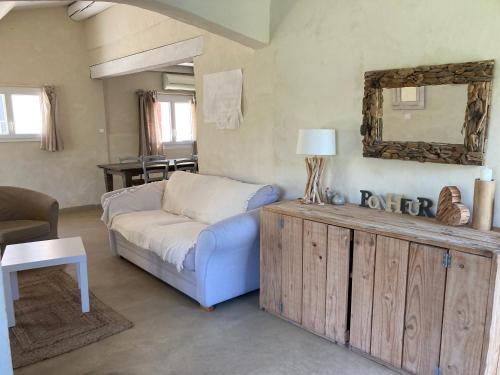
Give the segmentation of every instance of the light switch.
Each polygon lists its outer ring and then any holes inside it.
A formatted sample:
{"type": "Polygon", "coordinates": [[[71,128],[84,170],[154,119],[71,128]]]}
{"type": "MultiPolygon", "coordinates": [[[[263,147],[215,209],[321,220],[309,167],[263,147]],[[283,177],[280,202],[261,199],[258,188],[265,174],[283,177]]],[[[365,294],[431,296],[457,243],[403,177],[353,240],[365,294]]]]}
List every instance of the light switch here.
{"type": "Polygon", "coordinates": [[[103,128],[99,129],[98,128],[98,132],[101,134],[104,134],[105,133],[105,129],[101,129],[103,128]]]}
{"type": "Polygon", "coordinates": [[[410,120],[412,117],[411,113],[405,113],[404,115],[404,119],[406,120],[410,120]]]}

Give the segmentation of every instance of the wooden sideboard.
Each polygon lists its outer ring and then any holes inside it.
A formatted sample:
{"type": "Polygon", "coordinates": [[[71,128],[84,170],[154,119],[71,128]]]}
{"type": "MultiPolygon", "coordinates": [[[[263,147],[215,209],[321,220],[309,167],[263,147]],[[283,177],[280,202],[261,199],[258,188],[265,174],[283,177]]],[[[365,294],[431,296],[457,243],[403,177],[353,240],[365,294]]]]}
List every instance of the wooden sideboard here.
{"type": "Polygon", "coordinates": [[[500,349],[500,272],[497,273],[500,248],[500,232],[482,232],[466,227],[451,227],[442,225],[433,220],[369,209],[353,205],[337,206],[304,205],[297,201],[286,201],[264,207],[261,216],[261,279],[260,302],[261,308],[339,344],[344,344],[382,363],[406,373],[432,375],[464,374],[500,374],[498,370],[500,349]]]}

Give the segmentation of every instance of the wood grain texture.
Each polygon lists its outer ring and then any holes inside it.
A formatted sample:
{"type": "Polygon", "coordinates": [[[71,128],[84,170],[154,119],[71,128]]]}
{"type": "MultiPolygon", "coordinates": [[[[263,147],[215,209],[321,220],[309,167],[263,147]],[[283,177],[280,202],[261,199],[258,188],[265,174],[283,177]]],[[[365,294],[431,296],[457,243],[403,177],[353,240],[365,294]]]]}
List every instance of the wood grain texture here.
{"type": "Polygon", "coordinates": [[[438,208],[437,206],[436,218],[438,221],[447,225],[464,225],[469,222],[470,214],[470,210],[465,205],[461,203],[461,191],[455,186],[444,186],[439,195],[438,208]]]}
{"type": "Polygon", "coordinates": [[[364,352],[369,353],[371,346],[371,331],[373,304],[373,297],[375,266],[376,242],[376,235],[359,231],[354,231],[353,258],[352,283],[351,304],[350,337],[350,345],[364,352]]]}
{"type": "Polygon", "coordinates": [[[372,329],[371,350],[372,355],[398,368],[401,367],[402,360],[403,338],[407,273],[409,249],[409,242],[382,236],[377,236],[375,271],[374,295],[372,329]]]}
{"type": "Polygon", "coordinates": [[[280,314],[281,293],[282,283],[282,272],[281,255],[282,243],[280,223],[281,215],[270,212],[262,211],[261,216],[261,243],[260,262],[261,266],[260,279],[260,306],[267,311],[276,314],[280,314]]]}
{"type": "Polygon", "coordinates": [[[388,159],[412,160],[423,162],[475,165],[482,165],[484,161],[484,148],[486,141],[489,115],[491,104],[491,92],[494,67],[494,60],[467,63],[436,65],[365,72],[363,105],[362,106],[363,120],[360,131],[363,136],[363,156],[388,159]],[[382,92],[383,88],[417,87],[429,85],[442,85],[444,84],[468,84],[468,93],[463,126],[464,142],[460,144],[417,142],[383,141],[383,97],[382,92]]]}
{"type": "Polygon", "coordinates": [[[396,238],[443,248],[453,248],[457,250],[488,256],[495,254],[500,254],[500,233],[495,231],[481,232],[468,227],[451,227],[439,223],[434,219],[415,217],[408,215],[398,215],[379,210],[370,209],[351,204],[347,204],[343,206],[334,206],[330,205],[318,206],[304,205],[297,201],[284,201],[264,207],[264,210],[298,217],[331,225],[343,227],[396,238]]]}
{"type": "Polygon", "coordinates": [[[452,374],[467,375],[479,374],[480,369],[483,338],[485,331],[487,305],[491,266],[491,259],[451,250],[449,251],[452,257],[451,266],[448,270],[447,278],[440,361],[440,365],[444,375],[452,374]]]}
{"type": "Polygon", "coordinates": [[[481,363],[481,369],[480,374],[489,375],[495,375],[499,374],[500,346],[500,273],[499,271],[500,261],[499,257],[492,258],[490,278],[490,285],[488,295],[488,300],[486,326],[486,330],[483,341],[483,347],[481,363]]]}
{"type": "Polygon", "coordinates": [[[282,247],[281,251],[282,255],[282,303],[283,307],[282,314],[284,317],[300,324],[302,320],[302,255],[303,223],[302,219],[289,216],[283,216],[282,243],[282,247]]]}
{"type": "Polygon", "coordinates": [[[446,270],[442,265],[442,258],[447,251],[443,249],[412,243],[410,247],[408,273],[405,321],[405,328],[403,346],[403,369],[416,374],[432,374],[435,368],[439,367],[439,359],[446,275],[446,270]]]}
{"type": "Polygon", "coordinates": [[[323,224],[310,221],[304,221],[303,256],[303,293],[302,324],[306,329],[325,336],[326,291],[327,248],[327,226],[323,224]]]}
{"type": "Polygon", "coordinates": [[[351,230],[333,226],[328,226],[327,261],[326,300],[326,314],[325,335],[339,343],[345,344],[347,340],[347,324],[348,314],[349,282],[350,248],[351,230]]]}

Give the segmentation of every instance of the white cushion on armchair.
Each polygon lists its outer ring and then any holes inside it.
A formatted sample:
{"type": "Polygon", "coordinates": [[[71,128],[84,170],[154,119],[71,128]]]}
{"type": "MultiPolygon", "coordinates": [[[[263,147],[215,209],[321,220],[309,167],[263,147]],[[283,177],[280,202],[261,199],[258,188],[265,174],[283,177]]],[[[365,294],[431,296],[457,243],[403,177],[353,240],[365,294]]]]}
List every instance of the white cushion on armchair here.
{"type": "Polygon", "coordinates": [[[264,185],[249,184],[223,177],[195,174],[184,172],[175,172],[168,181],[165,187],[162,208],[166,211],[174,214],[186,216],[196,221],[212,224],[247,211],[249,201],[264,185]]]}

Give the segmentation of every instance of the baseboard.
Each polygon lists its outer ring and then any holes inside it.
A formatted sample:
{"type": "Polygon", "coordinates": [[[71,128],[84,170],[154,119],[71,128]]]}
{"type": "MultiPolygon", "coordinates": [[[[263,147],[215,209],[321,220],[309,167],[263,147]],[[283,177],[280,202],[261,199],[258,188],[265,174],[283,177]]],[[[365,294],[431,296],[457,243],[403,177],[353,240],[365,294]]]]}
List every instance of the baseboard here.
{"type": "Polygon", "coordinates": [[[84,210],[94,209],[98,208],[101,209],[101,205],[99,204],[89,204],[91,205],[74,206],[70,207],[60,208],[59,212],[61,213],[65,213],[78,212],[84,210]]]}

